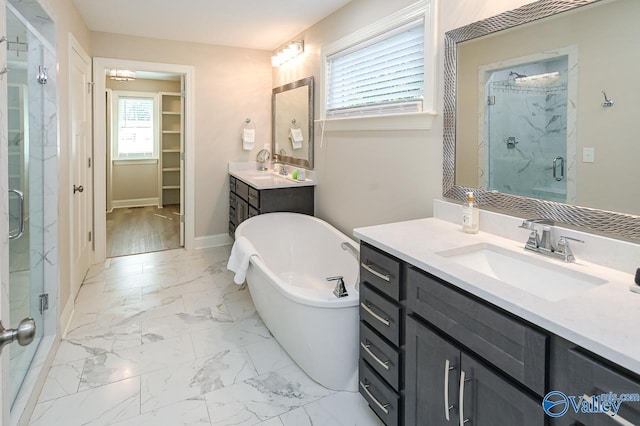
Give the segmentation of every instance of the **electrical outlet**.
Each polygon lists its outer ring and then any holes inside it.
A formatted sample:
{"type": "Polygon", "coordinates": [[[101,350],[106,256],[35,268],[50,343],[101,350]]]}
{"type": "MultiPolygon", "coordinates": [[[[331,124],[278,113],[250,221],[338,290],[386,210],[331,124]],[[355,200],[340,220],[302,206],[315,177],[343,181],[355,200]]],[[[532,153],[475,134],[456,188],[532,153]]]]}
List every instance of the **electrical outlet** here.
{"type": "Polygon", "coordinates": [[[594,163],[595,161],[595,149],[593,148],[585,148],[587,147],[583,148],[583,162],[586,163],[594,163]]]}

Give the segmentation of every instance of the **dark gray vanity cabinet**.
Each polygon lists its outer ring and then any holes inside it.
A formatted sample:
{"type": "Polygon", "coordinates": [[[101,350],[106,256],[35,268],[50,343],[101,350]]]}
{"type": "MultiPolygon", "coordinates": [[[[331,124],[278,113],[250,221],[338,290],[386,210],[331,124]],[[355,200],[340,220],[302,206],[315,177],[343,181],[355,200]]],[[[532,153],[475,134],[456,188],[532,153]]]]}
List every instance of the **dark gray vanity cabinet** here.
{"type": "Polygon", "coordinates": [[[360,392],[367,401],[372,409],[387,426],[404,425],[402,418],[403,414],[401,394],[403,387],[403,375],[401,350],[404,344],[404,292],[402,287],[403,265],[399,260],[362,242],[360,249],[360,345],[359,379],[360,392]]]}
{"type": "Polygon", "coordinates": [[[261,214],[275,212],[290,212],[314,215],[314,186],[302,186],[267,189],[257,189],[230,175],[229,208],[229,234],[233,237],[237,226],[248,218],[261,214]]]}
{"type": "MultiPolygon", "coordinates": [[[[559,338],[554,338],[551,354],[551,389],[561,392],[581,404],[580,396],[591,403],[593,397],[612,392],[618,395],[625,394],[640,394],[640,377],[632,373],[621,369],[593,355],[571,343],[559,338]]],[[[596,413],[576,411],[571,404],[567,405],[567,414],[552,419],[551,425],[571,426],[584,425],[603,426],[640,425],[640,401],[622,402],[615,416],[610,413],[596,413]]]]}
{"type": "Polygon", "coordinates": [[[410,315],[407,319],[405,403],[405,425],[429,424],[429,426],[469,424],[474,425],[507,425],[532,426],[545,424],[544,414],[539,403],[473,357],[410,315]]]}
{"type": "Polygon", "coordinates": [[[541,405],[541,398],[546,392],[546,364],[548,341],[547,335],[501,311],[452,288],[449,284],[415,268],[409,268],[407,275],[407,301],[405,379],[405,424],[423,424],[425,419],[429,419],[428,425],[460,424],[460,416],[465,424],[482,425],[545,425],[545,415],[541,405]]]}

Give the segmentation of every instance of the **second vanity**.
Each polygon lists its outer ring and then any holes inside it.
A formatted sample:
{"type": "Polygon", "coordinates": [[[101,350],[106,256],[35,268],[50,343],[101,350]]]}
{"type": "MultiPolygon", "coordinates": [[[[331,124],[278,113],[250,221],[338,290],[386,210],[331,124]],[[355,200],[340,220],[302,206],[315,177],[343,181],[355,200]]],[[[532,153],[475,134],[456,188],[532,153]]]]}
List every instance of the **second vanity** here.
{"type": "Polygon", "coordinates": [[[233,237],[235,229],[242,221],[259,214],[275,212],[291,212],[314,215],[314,188],[316,184],[315,172],[307,171],[307,178],[301,182],[291,177],[291,172],[285,176],[277,174],[270,170],[259,171],[255,162],[237,163],[229,163],[229,234],[233,237]]]}
{"type": "MultiPolygon", "coordinates": [[[[633,275],[584,261],[576,252],[576,263],[566,264],[522,250],[527,237],[520,241],[482,232],[476,235],[463,234],[459,224],[436,218],[431,218],[356,229],[353,234],[361,240],[361,338],[360,391],[371,407],[387,425],[470,425],[640,425],[640,402],[623,402],[614,417],[611,412],[593,413],[592,396],[613,393],[619,394],[640,394],[640,295],[629,291],[633,275]],[[478,254],[488,251],[510,259],[526,285],[513,285],[502,282],[498,264],[495,277],[485,270],[478,254]],[[543,411],[542,401],[551,390],[579,398],[578,413],[566,402],[567,412],[554,418],[543,411]],[[537,277],[541,288],[526,288],[536,284],[537,277]],[[563,288],[565,275],[569,288],[563,288]]],[[[562,395],[552,395],[549,400],[556,403],[562,395]]],[[[552,414],[564,407],[561,399],[552,414]]]]}

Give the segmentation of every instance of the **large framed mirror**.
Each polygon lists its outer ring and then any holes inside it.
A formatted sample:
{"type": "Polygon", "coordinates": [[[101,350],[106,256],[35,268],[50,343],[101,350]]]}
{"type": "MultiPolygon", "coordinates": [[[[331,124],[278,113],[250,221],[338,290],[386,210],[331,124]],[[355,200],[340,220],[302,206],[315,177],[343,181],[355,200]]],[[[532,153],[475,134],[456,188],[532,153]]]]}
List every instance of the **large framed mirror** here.
{"type": "Polygon", "coordinates": [[[448,32],[445,36],[445,77],[443,191],[445,199],[464,200],[467,191],[473,190],[481,207],[529,217],[544,217],[588,231],[640,242],[640,191],[634,187],[640,179],[640,144],[635,140],[634,121],[640,108],[635,98],[640,91],[640,80],[631,77],[640,69],[635,43],[640,39],[640,26],[636,24],[640,11],[640,3],[636,0],[542,0],[448,32]]]}
{"type": "Polygon", "coordinates": [[[278,156],[279,161],[308,169],[313,169],[314,141],[314,80],[312,76],[273,89],[272,94],[272,154],[278,156]]]}

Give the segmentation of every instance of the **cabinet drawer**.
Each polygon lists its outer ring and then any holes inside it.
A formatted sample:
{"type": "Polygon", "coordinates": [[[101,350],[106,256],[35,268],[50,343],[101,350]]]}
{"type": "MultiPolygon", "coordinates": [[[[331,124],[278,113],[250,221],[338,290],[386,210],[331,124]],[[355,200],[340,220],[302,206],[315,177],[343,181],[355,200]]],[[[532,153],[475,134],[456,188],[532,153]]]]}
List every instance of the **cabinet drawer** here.
{"type": "Polygon", "coordinates": [[[361,244],[360,251],[360,262],[361,260],[360,272],[361,282],[366,282],[375,287],[395,300],[400,301],[400,262],[377,250],[365,244],[361,244]]]}
{"type": "Polygon", "coordinates": [[[359,363],[359,387],[361,395],[366,399],[372,409],[382,420],[388,426],[395,426],[399,424],[400,405],[400,398],[382,379],[378,377],[374,371],[361,359],[359,363]]]}
{"type": "Polygon", "coordinates": [[[421,271],[411,268],[408,270],[407,308],[412,311],[450,336],[493,365],[540,395],[546,394],[546,357],[548,342],[548,336],[520,321],[507,315],[452,288],[447,284],[421,271]]]}
{"type": "Polygon", "coordinates": [[[400,347],[400,333],[401,311],[399,306],[383,297],[370,288],[368,284],[364,283],[360,285],[360,318],[365,321],[393,344],[400,347]]]}
{"type": "MultiPolygon", "coordinates": [[[[605,365],[588,355],[574,349],[569,349],[567,355],[567,363],[562,370],[556,382],[558,389],[551,389],[563,392],[568,396],[574,396],[578,397],[586,395],[590,401],[592,396],[606,394],[612,392],[618,395],[625,394],[640,394],[640,383],[626,375],[605,365]]],[[[576,413],[570,403],[567,416],[577,419],[586,424],[601,425],[640,424],[640,401],[633,402],[621,402],[617,415],[612,417],[608,414],[593,414],[580,412],[576,413]]],[[[558,418],[558,422],[553,424],[562,424],[562,418],[558,418]]]]}
{"type": "Polygon", "coordinates": [[[232,176],[229,176],[229,187],[231,192],[235,192],[236,188],[236,178],[232,176]]]}
{"type": "Polygon", "coordinates": [[[245,183],[239,180],[236,180],[236,191],[235,191],[238,197],[242,198],[243,200],[248,201],[248,194],[249,186],[245,183]]]}
{"type": "Polygon", "coordinates": [[[248,190],[248,199],[249,205],[254,207],[255,209],[259,209],[260,205],[259,195],[259,191],[255,188],[249,187],[248,190]]]}
{"type": "Polygon", "coordinates": [[[369,365],[397,391],[399,391],[400,379],[400,355],[399,351],[377,335],[365,322],[360,322],[360,357],[366,361],[369,365]]]}
{"type": "Polygon", "coordinates": [[[234,192],[230,192],[229,197],[229,202],[230,206],[235,206],[236,202],[236,194],[234,192]]]}

